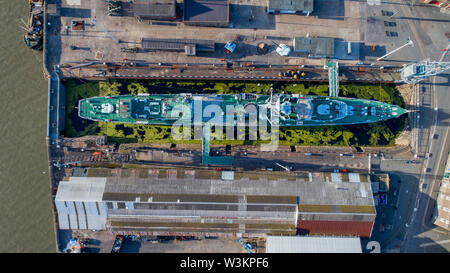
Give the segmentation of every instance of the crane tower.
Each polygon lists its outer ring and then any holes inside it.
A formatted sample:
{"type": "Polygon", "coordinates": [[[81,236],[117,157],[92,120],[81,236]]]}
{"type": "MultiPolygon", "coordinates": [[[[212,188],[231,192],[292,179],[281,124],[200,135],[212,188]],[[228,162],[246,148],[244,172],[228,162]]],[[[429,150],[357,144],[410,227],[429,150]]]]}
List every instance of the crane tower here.
{"type": "Polygon", "coordinates": [[[403,82],[412,84],[417,83],[423,80],[428,77],[437,75],[442,73],[450,69],[450,62],[446,62],[430,61],[428,59],[417,63],[413,63],[406,66],[400,70],[401,76],[403,82]]]}

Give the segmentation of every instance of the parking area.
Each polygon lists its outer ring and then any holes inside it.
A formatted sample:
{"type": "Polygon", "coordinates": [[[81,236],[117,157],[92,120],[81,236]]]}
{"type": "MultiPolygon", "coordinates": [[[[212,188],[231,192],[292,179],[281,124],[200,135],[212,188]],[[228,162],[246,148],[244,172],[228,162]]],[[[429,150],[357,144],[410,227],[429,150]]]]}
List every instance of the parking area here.
{"type": "Polygon", "coordinates": [[[120,253],[246,253],[247,251],[237,242],[237,238],[222,238],[214,237],[197,240],[178,240],[174,237],[166,237],[162,240],[142,240],[134,241],[129,239],[124,241],[120,253]]]}
{"type": "MultiPolygon", "coordinates": [[[[192,237],[158,236],[144,236],[140,237],[132,236],[125,236],[122,242],[119,252],[122,253],[247,253],[247,251],[238,241],[238,237],[192,237]]],[[[107,231],[77,230],[58,230],[59,249],[62,251],[71,238],[86,239],[87,243],[82,250],[83,253],[111,253],[116,236],[107,231]]],[[[261,243],[255,251],[265,253],[265,244],[261,243]]]]}
{"type": "MultiPolygon", "coordinates": [[[[312,169],[324,172],[333,172],[337,170],[346,172],[367,170],[369,161],[368,157],[368,153],[357,153],[350,147],[298,147],[280,146],[275,152],[263,152],[259,146],[243,145],[233,145],[228,154],[225,145],[212,145],[211,150],[212,156],[225,156],[229,155],[233,157],[233,167],[237,169],[248,170],[264,170],[285,171],[287,167],[292,171],[299,171],[312,169]]],[[[201,163],[201,145],[182,145],[172,149],[168,148],[150,147],[151,145],[146,149],[137,149],[136,156],[136,163],[147,164],[160,164],[178,166],[199,166],[201,163]]],[[[133,144],[123,145],[124,146],[133,146],[133,144]]]]}

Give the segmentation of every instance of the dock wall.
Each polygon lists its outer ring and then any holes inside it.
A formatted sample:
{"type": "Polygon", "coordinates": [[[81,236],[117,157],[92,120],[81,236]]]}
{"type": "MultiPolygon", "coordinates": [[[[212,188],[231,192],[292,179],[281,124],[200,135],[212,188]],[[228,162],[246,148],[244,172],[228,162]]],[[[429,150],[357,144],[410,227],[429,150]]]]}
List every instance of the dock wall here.
{"type": "MultiPolygon", "coordinates": [[[[157,79],[202,80],[233,80],[266,81],[314,82],[328,82],[328,71],[322,66],[303,66],[303,67],[292,65],[266,65],[236,62],[203,64],[191,63],[187,64],[181,63],[160,63],[138,62],[126,61],[128,62],[113,62],[103,63],[97,62],[67,63],[59,67],[60,74],[62,78],[80,78],[88,80],[127,79],[157,79]],[[280,74],[290,71],[304,72],[305,76],[295,78],[292,76],[283,76],[280,74]]],[[[339,78],[339,82],[384,83],[392,83],[400,81],[398,67],[383,67],[383,69],[376,67],[340,65],[339,78]]]]}

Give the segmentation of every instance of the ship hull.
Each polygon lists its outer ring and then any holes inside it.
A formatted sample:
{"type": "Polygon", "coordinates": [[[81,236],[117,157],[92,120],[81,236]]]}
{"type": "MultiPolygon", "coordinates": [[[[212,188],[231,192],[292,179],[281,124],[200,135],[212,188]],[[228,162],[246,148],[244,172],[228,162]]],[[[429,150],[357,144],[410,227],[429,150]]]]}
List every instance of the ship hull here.
{"type": "Polygon", "coordinates": [[[263,125],[287,127],[345,125],[371,123],[399,117],[407,111],[397,106],[376,101],[350,98],[339,98],[315,96],[309,96],[297,94],[291,95],[259,95],[249,94],[227,95],[196,95],[188,94],[174,95],[142,94],[135,96],[130,95],[118,96],[95,97],[78,101],[79,117],[95,121],[170,126],[176,123],[185,125],[190,124],[194,125],[206,123],[213,125],[247,125],[251,124],[259,126],[263,125]]]}
{"type": "Polygon", "coordinates": [[[30,0],[30,13],[26,32],[24,36],[24,42],[27,47],[34,50],[42,50],[43,46],[43,30],[44,26],[43,25],[44,21],[43,2],[40,0],[30,0]]]}
{"type": "Polygon", "coordinates": [[[28,48],[35,50],[39,50],[38,51],[42,50],[42,37],[38,37],[37,39],[31,36],[27,35],[25,35],[24,38],[24,42],[28,48]]]}

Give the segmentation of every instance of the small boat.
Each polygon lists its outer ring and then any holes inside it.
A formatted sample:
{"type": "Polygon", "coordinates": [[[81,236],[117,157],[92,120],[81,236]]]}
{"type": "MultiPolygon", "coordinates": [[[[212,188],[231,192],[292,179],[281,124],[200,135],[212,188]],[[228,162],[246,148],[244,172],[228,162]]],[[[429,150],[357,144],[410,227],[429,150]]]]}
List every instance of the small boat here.
{"type": "Polygon", "coordinates": [[[24,41],[27,46],[32,49],[37,50],[42,50],[43,39],[44,17],[43,19],[44,14],[43,5],[43,0],[29,0],[30,8],[30,15],[27,27],[27,30],[24,36],[24,41]]]}

